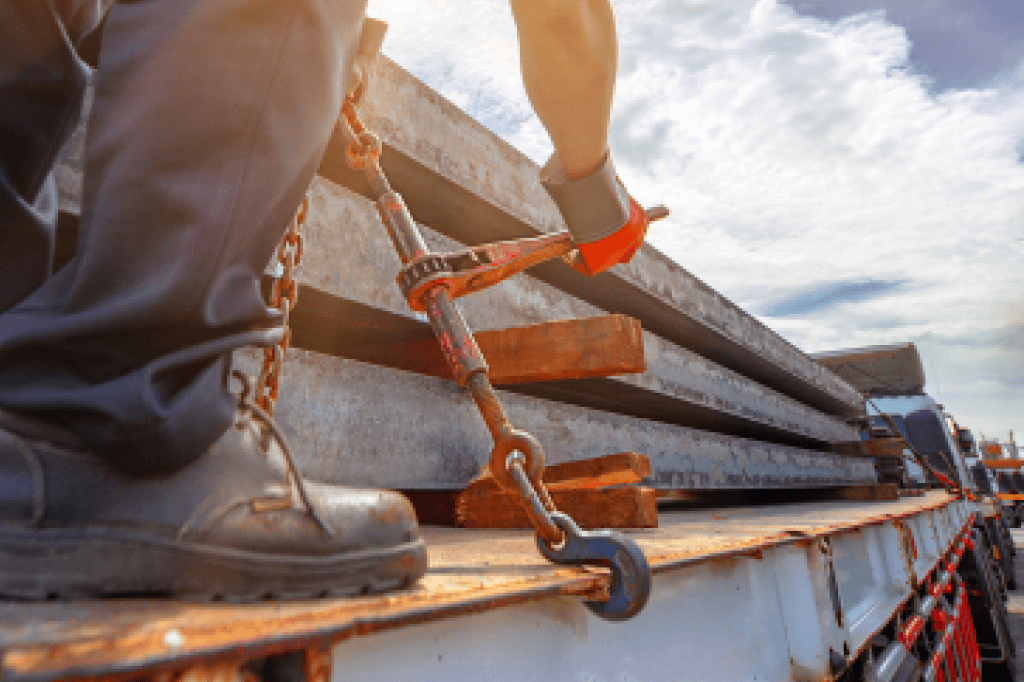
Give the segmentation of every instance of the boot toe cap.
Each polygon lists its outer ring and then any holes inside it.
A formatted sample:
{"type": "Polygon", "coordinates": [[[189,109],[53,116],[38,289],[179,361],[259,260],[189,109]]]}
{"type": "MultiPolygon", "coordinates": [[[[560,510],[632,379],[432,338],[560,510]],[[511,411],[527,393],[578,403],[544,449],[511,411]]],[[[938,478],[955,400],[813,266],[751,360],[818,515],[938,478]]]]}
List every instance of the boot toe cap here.
{"type": "Polygon", "coordinates": [[[406,497],[396,491],[348,488],[307,481],[306,488],[313,504],[325,522],[334,531],[334,540],[331,544],[339,543],[341,549],[352,550],[389,547],[419,540],[418,522],[412,505],[406,497]]]}

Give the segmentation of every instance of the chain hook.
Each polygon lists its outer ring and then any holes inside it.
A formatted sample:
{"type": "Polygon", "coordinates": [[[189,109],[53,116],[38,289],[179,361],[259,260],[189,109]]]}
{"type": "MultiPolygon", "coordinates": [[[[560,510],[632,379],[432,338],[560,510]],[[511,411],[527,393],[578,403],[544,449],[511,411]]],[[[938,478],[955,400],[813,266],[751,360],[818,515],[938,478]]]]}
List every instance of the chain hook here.
{"type": "Polygon", "coordinates": [[[556,511],[542,484],[532,484],[523,468],[525,460],[521,452],[512,452],[507,461],[508,471],[523,496],[526,512],[537,530],[536,541],[542,554],[555,564],[586,566],[601,566],[610,569],[612,578],[607,601],[586,601],[585,605],[597,616],[610,621],[620,621],[632,618],[642,609],[648,600],[651,588],[651,577],[649,565],[639,546],[624,534],[608,530],[583,531],[567,514],[556,511]]]}
{"type": "Polygon", "coordinates": [[[634,541],[623,534],[608,530],[583,531],[566,513],[550,512],[550,518],[563,532],[565,540],[557,547],[550,546],[538,534],[537,544],[541,553],[553,563],[582,566],[603,566],[611,570],[610,598],[606,601],[584,601],[585,605],[597,616],[609,621],[620,621],[634,617],[645,605],[650,595],[651,587],[651,577],[649,565],[642,551],[634,541]]]}

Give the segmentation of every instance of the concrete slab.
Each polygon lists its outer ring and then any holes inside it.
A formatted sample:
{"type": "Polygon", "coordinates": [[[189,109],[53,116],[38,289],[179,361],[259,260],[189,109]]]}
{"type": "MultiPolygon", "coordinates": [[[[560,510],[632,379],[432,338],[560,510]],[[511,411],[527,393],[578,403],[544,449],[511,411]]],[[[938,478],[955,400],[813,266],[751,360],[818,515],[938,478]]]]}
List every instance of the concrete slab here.
{"type": "MultiPolygon", "coordinates": [[[[857,440],[858,432],[843,421],[816,410],[646,331],[643,336],[648,371],[611,378],[553,382],[516,388],[519,392],[661,421],[790,444],[822,444],[857,440]]],[[[393,280],[401,265],[371,202],[327,180],[318,178],[311,187],[310,212],[303,230],[306,240],[305,256],[297,277],[302,283],[329,294],[421,322],[426,333],[425,316],[410,311],[393,280]]],[[[486,290],[459,300],[469,324],[477,330],[523,326],[549,321],[600,316],[605,312],[524,273],[486,290]]],[[[457,251],[462,245],[428,228],[422,228],[430,247],[438,251],[457,251]]],[[[332,353],[327,344],[312,347],[297,334],[296,345],[332,353]]],[[[306,311],[303,298],[295,311],[296,326],[306,311]]],[[[318,315],[330,303],[317,303],[318,315]]]]}
{"type": "MultiPolygon", "coordinates": [[[[460,489],[469,483],[490,455],[491,440],[471,398],[453,382],[295,349],[291,350],[286,361],[276,416],[292,443],[301,471],[312,478],[348,484],[407,489],[460,489]]],[[[561,463],[631,450],[651,457],[653,486],[668,489],[723,489],[819,487],[875,483],[875,471],[868,460],[700,431],[507,392],[498,391],[512,423],[536,436],[544,446],[547,463],[561,463]]],[[[255,374],[259,358],[254,350],[236,353],[236,366],[255,374]]]]}

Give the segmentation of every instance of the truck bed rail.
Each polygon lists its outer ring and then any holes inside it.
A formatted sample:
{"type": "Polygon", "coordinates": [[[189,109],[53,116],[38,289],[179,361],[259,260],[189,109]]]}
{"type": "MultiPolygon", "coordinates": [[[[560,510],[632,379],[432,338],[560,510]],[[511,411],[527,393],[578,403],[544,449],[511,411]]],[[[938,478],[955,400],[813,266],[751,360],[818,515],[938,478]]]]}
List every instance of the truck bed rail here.
{"type": "Polygon", "coordinates": [[[633,532],[656,573],[651,601],[645,612],[629,623],[610,625],[591,617],[575,596],[597,598],[609,583],[606,572],[555,567],[539,558],[530,532],[426,528],[432,569],[419,585],[407,591],[353,599],[240,605],[148,600],[0,605],[0,680],[18,682],[79,678],[129,679],[217,665],[234,669],[247,661],[291,651],[332,652],[339,679],[461,679],[472,670],[487,671],[487,679],[575,679],[588,670],[616,680],[624,673],[643,680],[683,665],[693,667],[693,679],[828,679],[841,661],[851,661],[906,602],[971,520],[969,504],[938,491],[890,502],[831,502],[663,511],[660,528],[633,532]],[[544,664],[557,667],[544,675],[536,666],[544,664]]]}

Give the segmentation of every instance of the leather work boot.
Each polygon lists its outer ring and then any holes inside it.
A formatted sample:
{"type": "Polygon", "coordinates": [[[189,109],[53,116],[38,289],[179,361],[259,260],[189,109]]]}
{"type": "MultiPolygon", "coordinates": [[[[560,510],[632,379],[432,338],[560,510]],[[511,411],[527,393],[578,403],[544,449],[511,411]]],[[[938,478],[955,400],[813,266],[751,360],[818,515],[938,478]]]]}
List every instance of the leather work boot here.
{"type": "Polygon", "coordinates": [[[409,585],[426,571],[426,554],[411,504],[397,492],[345,488],[302,481],[293,468],[286,444],[272,421],[256,408],[241,407],[232,426],[196,461],[172,475],[134,479],[87,452],[75,436],[50,424],[0,411],[0,595],[7,598],[32,599],[154,594],[237,601],[359,594],[409,585]]]}

